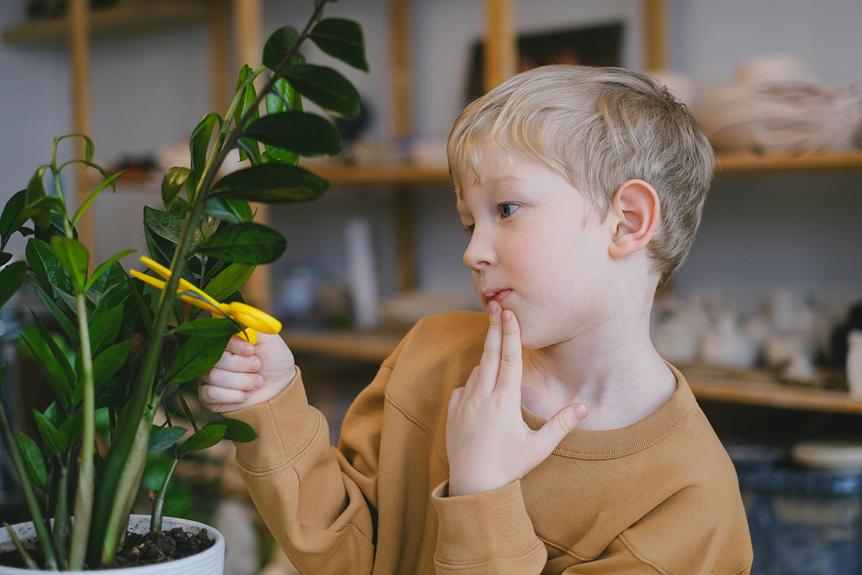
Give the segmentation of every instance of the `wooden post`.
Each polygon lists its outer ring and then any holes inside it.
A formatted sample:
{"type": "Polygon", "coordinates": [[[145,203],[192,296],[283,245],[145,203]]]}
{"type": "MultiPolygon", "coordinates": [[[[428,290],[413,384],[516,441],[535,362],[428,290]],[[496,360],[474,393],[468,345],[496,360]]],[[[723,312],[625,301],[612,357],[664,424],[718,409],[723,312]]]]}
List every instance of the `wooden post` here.
{"type": "MultiPolygon", "coordinates": [[[[237,66],[247,64],[253,67],[260,65],[262,58],[262,15],[261,0],[233,0],[233,8],[236,27],[235,31],[236,35],[238,59],[237,66]]],[[[271,309],[272,298],[271,281],[271,268],[267,265],[258,265],[244,288],[245,295],[251,303],[265,310],[271,309]]],[[[263,224],[268,223],[268,210],[266,205],[258,204],[252,207],[256,212],[256,221],[263,224]]],[[[256,85],[260,90],[262,78],[256,85]]]]}
{"type": "Polygon", "coordinates": [[[666,0],[642,0],[642,6],[644,25],[644,43],[645,53],[644,64],[647,70],[658,70],[666,68],[668,64],[666,52],[667,43],[666,36],[667,17],[666,0]]]}
{"type": "MultiPolygon", "coordinates": [[[[406,138],[411,134],[410,43],[410,0],[390,0],[390,27],[392,79],[392,132],[396,139],[406,138]]],[[[415,219],[413,193],[407,186],[401,185],[394,192],[394,204],[396,251],[396,288],[399,293],[406,293],[416,288],[415,228],[413,224],[415,219]]]]}
{"type": "MultiPolygon", "coordinates": [[[[71,62],[71,68],[73,132],[90,136],[89,113],[89,10],[87,0],[71,0],[68,10],[69,28],[69,43],[71,62]]],[[[93,220],[93,208],[91,207],[78,222],[77,228],[80,240],[90,251],[90,264],[98,259],[93,220]]],[[[82,204],[86,197],[88,186],[88,177],[82,165],[74,166],[73,194],[66,196],[73,198],[74,208],[70,207],[72,213],[82,204]]],[[[76,157],[84,158],[85,150],[84,140],[78,138],[74,140],[76,157]]]]}
{"type": "Polygon", "coordinates": [[[516,48],[512,14],[512,0],[485,0],[486,24],[484,53],[485,57],[484,68],[484,85],[486,92],[491,90],[499,84],[513,75],[515,70],[516,48]]]}
{"type": "Polygon", "coordinates": [[[208,20],[210,40],[211,95],[212,109],[220,113],[225,113],[229,104],[228,91],[228,72],[230,65],[228,22],[229,18],[229,7],[226,0],[212,0],[208,4],[208,20]]]}

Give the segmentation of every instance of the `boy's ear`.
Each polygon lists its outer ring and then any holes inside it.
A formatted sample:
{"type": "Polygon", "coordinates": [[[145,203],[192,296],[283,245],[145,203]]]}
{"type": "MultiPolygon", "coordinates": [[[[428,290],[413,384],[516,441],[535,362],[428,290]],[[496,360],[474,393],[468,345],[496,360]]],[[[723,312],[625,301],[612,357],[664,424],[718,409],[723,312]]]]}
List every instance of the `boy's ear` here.
{"type": "Polygon", "coordinates": [[[645,247],[652,238],[658,226],[660,219],[660,201],[653,187],[645,181],[637,179],[626,181],[616,192],[612,201],[612,205],[608,220],[611,226],[611,232],[609,248],[609,255],[615,259],[624,257],[645,247]]]}

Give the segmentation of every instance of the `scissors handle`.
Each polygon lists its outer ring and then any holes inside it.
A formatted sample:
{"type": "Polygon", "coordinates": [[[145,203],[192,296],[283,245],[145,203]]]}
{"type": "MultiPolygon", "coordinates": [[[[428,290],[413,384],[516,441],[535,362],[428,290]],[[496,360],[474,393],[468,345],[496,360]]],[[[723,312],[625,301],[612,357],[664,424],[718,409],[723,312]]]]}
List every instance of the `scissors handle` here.
{"type": "MultiPolygon", "coordinates": [[[[253,344],[258,340],[257,331],[269,334],[279,334],[282,328],[282,323],[272,316],[253,306],[239,302],[232,302],[228,304],[220,303],[204,291],[181,277],[177,291],[180,300],[210,312],[215,317],[221,317],[228,316],[247,328],[238,334],[241,338],[253,344]]],[[[171,279],[172,271],[147,256],[141,256],[139,260],[166,280],[171,279]]],[[[145,274],[136,270],[129,270],[132,276],[158,289],[164,290],[166,282],[145,274]]]]}

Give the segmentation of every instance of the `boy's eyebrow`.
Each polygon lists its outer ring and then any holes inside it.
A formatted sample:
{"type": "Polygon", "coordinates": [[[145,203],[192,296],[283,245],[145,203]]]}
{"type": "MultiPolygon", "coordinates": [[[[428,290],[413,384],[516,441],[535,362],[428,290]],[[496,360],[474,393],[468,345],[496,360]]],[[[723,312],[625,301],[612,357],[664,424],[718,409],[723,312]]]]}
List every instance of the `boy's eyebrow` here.
{"type": "MultiPolygon", "coordinates": [[[[503,175],[499,176],[495,176],[488,179],[488,182],[493,185],[501,185],[517,183],[522,183],[523,179],[514,175],[503,175]]],[[[461,201],[462,194],[458,194],[456,200],[456,209],[460,215],[465,204],[461,201]]]]}

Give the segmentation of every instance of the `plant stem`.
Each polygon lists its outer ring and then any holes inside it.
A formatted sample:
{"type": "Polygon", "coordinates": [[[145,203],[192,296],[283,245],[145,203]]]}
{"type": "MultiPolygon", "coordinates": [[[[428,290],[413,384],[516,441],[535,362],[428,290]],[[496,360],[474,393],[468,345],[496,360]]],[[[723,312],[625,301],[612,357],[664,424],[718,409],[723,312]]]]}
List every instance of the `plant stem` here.
{"type": "Polygon", "coordinates": [[[182,393],[178,393],[179,398],[183,409],[184,413],[189,420],[192,425],[195,433],[199,430],[192,413],[182,393]]]}
{"type": "Polygon", "coordinates": [[[75,519],[73,528],[69,562],[70,571],[82,569],[87,548],[93,512],[94,486],[94,467],[93,460],[95,444],[95,399],[92,360],[85,294],[77,292],[76,297],[83,375],[83,436],[78,461],[78,479],[74,510],[75,519]]]}
{"type": "Polygon", "coordinates": [[[88,551],[88,558],[96,560],[114,556],[115,548],[106,553],[108,542],[101,546],[97,534],[109,535],[107,529],[109,518],[114,515],[123,498],[117,496],[120,476],[126,466],[142,466],[146,453],[146,442],[143,452],[138,454],[140,461],[133,461],[132,449],[139,428],[143,426],[147,436],[156,410],[151,406],[147,410],[161,356],[167,324],[193,236],[204,210],[205,201],[215,179],[217,171],[238,139],[240,133],[289,63],[309,34],[313,23],[321,12],[325,3],[321,2],[316,7],[313,15],[295,44],[290,50],[247,111],[225,138],[219,135],[218,142],[207,160],[202,177],[198,180],[191,208],[184,221],[171,263],[172,274],[162,292],[150,339],[143,357],[138,377],[132,388],[130,399],[125,408],[115,443],[105,458],[101,480],[102,485],[97,494],[95,513],[88,551]],[[101,547],[103,552],[96,551],[101,547]]]}
{"type": "Polygon", "coordinates": [[[68,494],[69,472],[69,466],[68,457],[64,455],[65,461],[59,462],[59,474],[57,490],[57,500],[55,509],[53,529],[54,545],[61,560],[65,560],[66,556],[70,523],[69,522],[68,494]]]}
{"type": "Polygon", "coordinates": [[[119,478],[115,498],[103,537],[100,561],[102,565],[108,565],[113,562],[116,552],[124,537],[128,526],[128,517],[135,500],[140,483],[145,467],[147,450],[149,441],[150,425],[145,418],[141,418],[127,462],[119,478]]]}
{"type": "Polygon", "coordinates": [[[153,506],[153,510],[151,520],[150,533],[156,533],[161,531],[162,525],[164,503],[168,485],[179,461],[179,458],[175,457],[171,466],[164,480],[153,506]]]}
{"type": "Polygon", "coordinates": [[[38,570],[39,567],[29,554],[12,528],[7,522],[3,522],[12,542],[24,561],[28,569],[33,570],[38,570]]]}
{"type": "Polygon", "coordinates": [[[24,466],[22,458],[6,415],[5,406],[0,398],[0,423],[18,477],[20,482],[26,504],[36,531],[39,544],[45,558],[45,567],[50,570],[58,571],[58,565],[50,533],[24,466]]]}

